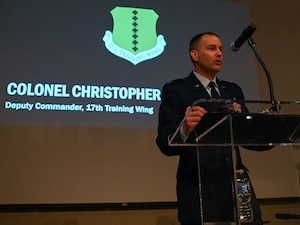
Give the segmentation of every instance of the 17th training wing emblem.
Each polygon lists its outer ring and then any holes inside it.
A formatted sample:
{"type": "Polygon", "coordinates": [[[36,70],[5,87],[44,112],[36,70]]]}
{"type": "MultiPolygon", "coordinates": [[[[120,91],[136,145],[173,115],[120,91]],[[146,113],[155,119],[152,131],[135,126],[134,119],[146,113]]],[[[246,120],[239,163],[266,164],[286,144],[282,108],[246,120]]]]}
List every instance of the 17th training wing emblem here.
{"type": "Polygon", "coordinates": [[[122,7],[116,6],[111,12],[113,19],[113,31],[106,30],[103,40],[107,49],[113,54],[119,57],[129,61],[133,64],[136,65],[141,62],[154,58],[162,54],[166,45],[163,35],[157,35],[156,28],[156,24],[159,16],[154,10],[150,9],[137,8],[127,7],[122,7]]]}

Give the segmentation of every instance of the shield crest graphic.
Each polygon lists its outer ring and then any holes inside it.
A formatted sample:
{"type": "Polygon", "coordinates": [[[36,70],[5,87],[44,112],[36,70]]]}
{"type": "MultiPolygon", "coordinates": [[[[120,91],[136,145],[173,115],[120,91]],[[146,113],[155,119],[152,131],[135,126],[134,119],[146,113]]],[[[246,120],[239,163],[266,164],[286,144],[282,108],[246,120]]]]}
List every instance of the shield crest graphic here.
{"type": "Polygon", "coordinates": [[[135,65],[143,61],[151,59],[156,57],[162,53],[166,44],[163,35],[157,36],[156,28],[156,24],[159,16],[155,11],[151,9],[147,9],[127,7],[122,7],[116,6],[111,12],[113,19],[113,32],[107,30],[104,35],[103,40],[107,49],[112,53],[120,57],[129,61],[135,65]]]}

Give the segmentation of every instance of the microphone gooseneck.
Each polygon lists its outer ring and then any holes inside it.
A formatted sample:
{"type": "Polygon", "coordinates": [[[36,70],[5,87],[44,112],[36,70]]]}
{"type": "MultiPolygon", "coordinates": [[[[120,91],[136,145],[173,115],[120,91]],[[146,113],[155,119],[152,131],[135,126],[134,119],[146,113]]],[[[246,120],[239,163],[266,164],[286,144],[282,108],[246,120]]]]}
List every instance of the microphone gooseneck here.
{"type": "Polygon", "coordinates": [[[242,45],[245,41],[248,41],[249,46],[251,47],[256,57],[263,68],[267,77],[269,88],[271,106],[268,113],[279,112],[280,108],[280,107],[274,96],[274,92],[272,80],[270,73],[265,64],[261,58],[257,50],[256,49],[256,45],[252,36],[256,30],[256,26],[252,23],[250,23],[250,24],[242,33],[238,38],[236,41],[231,43],[231,49],[235,52],[239,50],[242,45]]]}
{"type": "Polygon", "coordinates": [[[270,113],[276,112],[278,113],[280,109],[280,107],[278,103],[275,98],[273,84],[271,76],[269,71],[266,66],[255,47],[256,45],[253,38],[251,37],[248,41],[248,43],[252,49],[256,57],[260,63],[264,70],[267,77],[269,87],[269,91],[271,103],[270,113]]]}

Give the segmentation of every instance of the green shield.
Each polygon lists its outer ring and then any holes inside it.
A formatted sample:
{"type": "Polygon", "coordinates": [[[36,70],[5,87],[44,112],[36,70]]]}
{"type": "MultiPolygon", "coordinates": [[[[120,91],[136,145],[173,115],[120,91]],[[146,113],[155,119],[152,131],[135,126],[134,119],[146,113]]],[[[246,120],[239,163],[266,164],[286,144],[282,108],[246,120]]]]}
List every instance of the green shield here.
{"type": "Polygon", "coordinates": [[[120,7],[116,6],[111,12],[113,19],[113,31],[112,38],[114,43],[121,48],[125,49],[135,55],[144,51],[146,51],[154,47],[157,43],[156,23],[159,16],[155,11],[151,9],[147,9],[126,7],[120,7]]]}

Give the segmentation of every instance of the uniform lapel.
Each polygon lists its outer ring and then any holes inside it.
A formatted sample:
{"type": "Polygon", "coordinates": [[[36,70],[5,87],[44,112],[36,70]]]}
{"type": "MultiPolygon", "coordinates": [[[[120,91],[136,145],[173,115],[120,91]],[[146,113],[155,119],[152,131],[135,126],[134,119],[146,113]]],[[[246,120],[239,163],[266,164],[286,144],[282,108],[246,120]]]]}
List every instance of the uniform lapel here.
{"type": "Polygon", "coordinates": [[[222,99],[230,99],[233,97],[231,96],[230,96],[226,86],[221,80],[217,79],[216,82],[218,86],[221,96],[222,99]]]}
{"type": "Polygon", "coordinates": [[[199,99],[206,98],[210,98],[210,96],[203,85],[201,83],[194,74],[195,73],[191,73],[188,77],[188,81],[190,86],[193,91],[194,101],[198,100],[199,99]]]}

